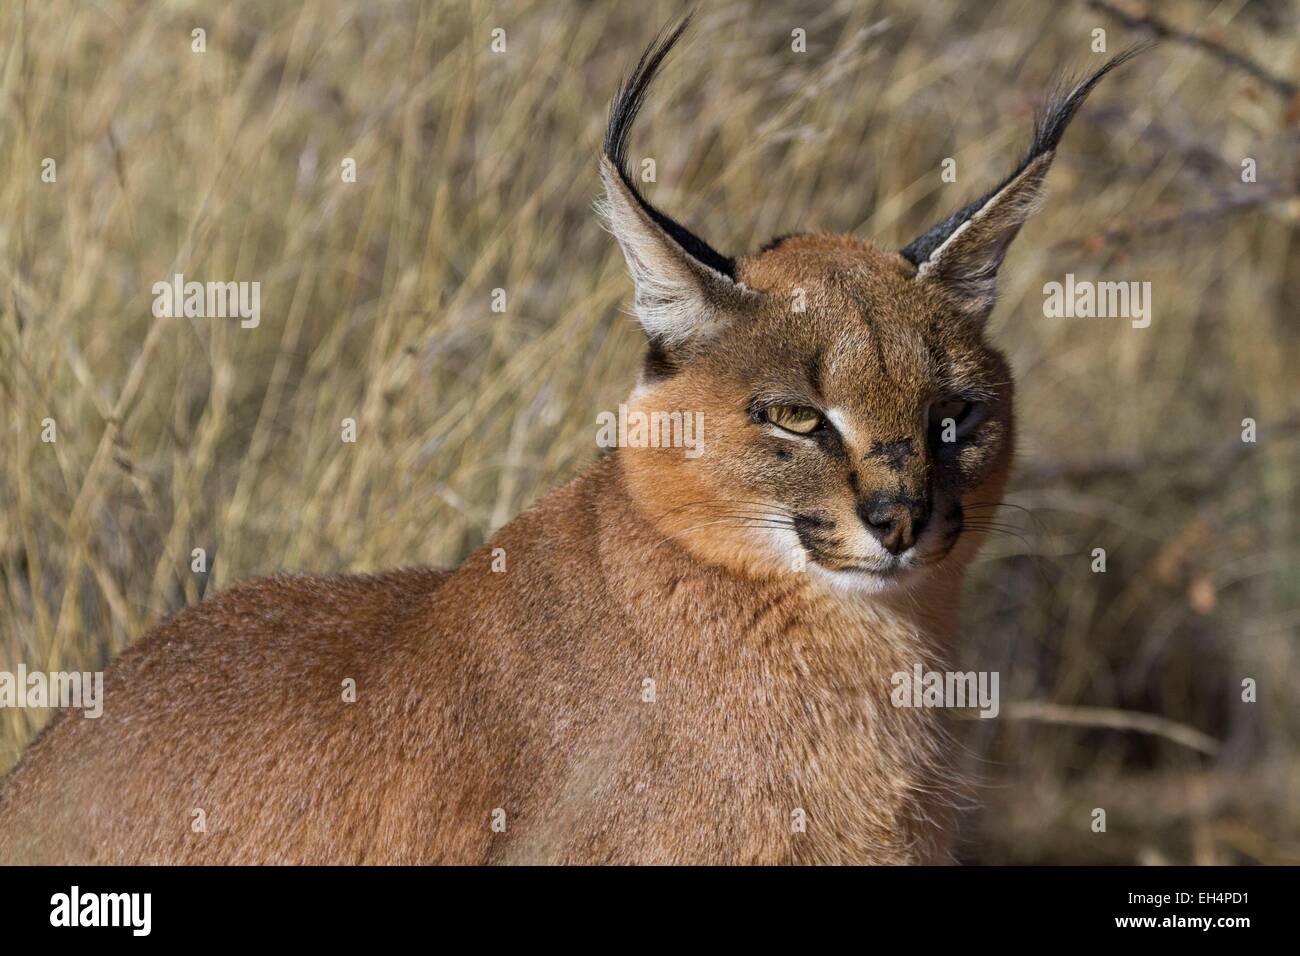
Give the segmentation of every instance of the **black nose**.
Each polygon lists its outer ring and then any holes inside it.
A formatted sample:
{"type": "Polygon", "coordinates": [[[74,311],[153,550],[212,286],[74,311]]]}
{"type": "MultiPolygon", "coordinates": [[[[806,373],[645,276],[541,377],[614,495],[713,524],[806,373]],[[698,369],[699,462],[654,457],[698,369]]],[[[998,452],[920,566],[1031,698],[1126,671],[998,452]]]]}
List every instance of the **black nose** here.
{"type": "Polygon", "coordinates": [[[897,555],[911,547],[922,532],[930,516],[929,500],[903,495],[877,495],[864,502],[860,502],[857,509],[860,518],[868,529],[891,554],[897,555]]]}

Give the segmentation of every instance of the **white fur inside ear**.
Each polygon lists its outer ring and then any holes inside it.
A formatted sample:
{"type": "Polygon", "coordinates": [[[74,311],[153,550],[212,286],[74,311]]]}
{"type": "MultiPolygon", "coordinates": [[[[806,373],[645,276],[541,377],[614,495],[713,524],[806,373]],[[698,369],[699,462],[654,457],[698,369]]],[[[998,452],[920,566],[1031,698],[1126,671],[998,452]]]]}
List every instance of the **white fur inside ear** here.
{"type": "Polygon", "coordinates": [[[996,294],[996,275],[1010,243],[1026,220],[1040,210],[1045,201],[1044,177],[1054,155],[1047,152],[1038,157],[1009,183],[986,201],[980,208],[954,230],[917,268],[917,279],[932,277],[959,294],[972,312],[983,312],[992,307],[996,294]]]}
{"type": "Polygon", "coordinates": [[[937,263],[941,263],[944,250],[968,229],[975,217],[972,217],[959,225],[947,239],[941,245],[931,252],[930,256],[919,265],[917,272],[917,278],[923,278],[935,269],[937,263]]]}
{"type": "Polygon", "coordinates": [[[605,199],[596,206],[603,220],[620,245],[635,287],[634,312],[647,334],[669,347],[691,340],[710,337],[725,323],[716,295],[723,284],[741,292],[743,286],[691,257],[646,213],[608,160],[602,160],[601,173],[605,188],[605,199]]]}

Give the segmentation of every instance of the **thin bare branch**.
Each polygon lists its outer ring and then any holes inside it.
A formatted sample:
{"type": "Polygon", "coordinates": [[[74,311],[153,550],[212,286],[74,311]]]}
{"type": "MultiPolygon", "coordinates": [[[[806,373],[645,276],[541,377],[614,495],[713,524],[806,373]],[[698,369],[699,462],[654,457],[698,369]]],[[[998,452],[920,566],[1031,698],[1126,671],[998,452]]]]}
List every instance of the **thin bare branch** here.
{"type": "Polygon", "coordinates": [[[1136,4],[1127,5],[1128,9],[1110,0],[1089,0],[1089,6],[1114,18],[1128,28],[1140,30],[1160,39],[1173,41],[1202,51],[1231,67],[1241,70],[1264,84],[1287,100],[1293,99],[1300,91],[1296,84],[1275,74],[1246,55],[1231,49],[1218,41],[1205,36],[1177,29],[1150,13],[1140,11],[1136,4]]]}
{"type": "Polygon", "coordinates": [[[1080,727],[1135,731],[1159,737],[1211,756],[1216,755],[1220,748],[1220,742],[1198,730],[1157,715],[1111,708],[1060,705],[1037,701],[1024,701],[1010,703],[1003,710],[1003,717],[1014,720],[1024,720],[1080,727]]]}

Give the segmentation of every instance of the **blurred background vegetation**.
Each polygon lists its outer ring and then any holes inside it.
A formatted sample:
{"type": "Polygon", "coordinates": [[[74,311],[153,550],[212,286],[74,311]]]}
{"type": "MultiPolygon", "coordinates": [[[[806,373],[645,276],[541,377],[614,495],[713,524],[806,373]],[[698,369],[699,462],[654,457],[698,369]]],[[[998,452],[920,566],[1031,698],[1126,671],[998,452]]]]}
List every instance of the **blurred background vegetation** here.
{"type": "MultiPolygon", "coordinates": [[[[643,352],[620,255],[591,212],[604,111],[621,74],[680,5],[531,2],[9,2],[0,18],[0,669],[97,669],[163,617],[235,580],[281,569],[365,571],[410,564],[452,565],[500,525],[596,457],[594,416],[626,396],[643,352]],[[179,271],[188,279],[261,281],[262,323],[152,318],[152,284],[179,271]],[[357,444],[339,442],[344,417],[357,419],[357,444]],[[191,573],[191,550],[208,552],[209,573],[191,573]],[[57,421],[57,443],[39,440],[44,418],[57,421]],[[507,311],[491,312],[492,289],[507,290],[507,311]],[[43,159],[56,160],[57,182],[41,182],[43,159]],[[506,53],[490,51],[493,29],[505,30],[506,53]],[[193,29],[206,30],[206,53],[192,52],[193,29]],[[342,181],[344,159],[356,160],[357,183],[342,181]]],[[[791,230],[850,231],[896,248],[1006,173],[1025,140],[1035,104],[1060,72],[1097,64],[1093,30],[1104,29],[1109,53],[1156,33],[1166,42],[1104,83],[1069,133],[1050,177],[1051,198],[1009,255],[992,330],[1019,375],[1020,463],[999,534],[968,581],[961,663],[1002,673],[1002,718],[960,722],[965,769],[979,782],[961,853],[967,862],[1295,862],[1300,859],[1297,463],[1300,272],[1296,80],[1300,75],[1297,5],[1281,0],[1142,2],[771,2],[705,2],[634,138],[633,157],[656,159],[652,198],[730,253],[791,230]],[[1081,279],[1150,281],[1153,324],[1043,317],[1042,286],[1071,272],[1081,279]],[[1258,680],[1258,703],[1241,703],[1242,679],[1258,680]],[[1245,417],[1258,421],[1259,442],[1240,441],[1245,417]],[[1107,833],[1090,831],[1094,807],[1107,809],[1107,833]],[[1091,572],[1093,548],[1107,549],[1107,573],[1091,572]],[[957,159],[957,183],[940,180],[943,158],[957,159]],[[1241,182],[1244,158],[1256,160],[1257,183],[1241,182]],[[792,51],[793,30],[806,31],[806,53],[792,51]]],[[[47,714],[0,710],[0,771],[12,764],[47,714]]]]}

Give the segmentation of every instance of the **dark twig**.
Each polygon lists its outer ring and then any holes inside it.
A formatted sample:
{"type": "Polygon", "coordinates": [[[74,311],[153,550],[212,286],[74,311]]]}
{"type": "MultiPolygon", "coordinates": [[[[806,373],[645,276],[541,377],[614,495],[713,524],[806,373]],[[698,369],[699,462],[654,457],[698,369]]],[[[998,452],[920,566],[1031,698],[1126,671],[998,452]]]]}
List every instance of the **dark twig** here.
{"type": "Polygon", "coordinates": [[[1273,192],[1262,192],[1257,195],[1233,197],[1211,206],[1198,209],[1183,209],[1161,216],[1155,215],[1110,229],[1061,241],[1053,246],[1053,251],[1066,251],[1080,249],[1088,251],[1098,250],[1118,242],[1123,242],[1144,236],[1168,233],[1185,227],[1205,224],[1271,205],[1289,202],[1300,198],[1293,194],[1273,192]]]}
{"type": "Polygon", "coordinates": [[[1126,27],[1144,31],[1159,39],[1171,40],[1200,50],[1235,68],[1240,69],[1266,85],[1290,102],[1300,91],[1295,83],[1278,76],[1245,55],[1229,48],[1216,40],[1175,28],[1151,14],[1123,8],[1110,0],[1088,0],[1090,7],[1113,17],[1126,27]]]}
{"type": "Polygon", "coordinates": [[[1028,463],[1016,469],[1016,482],[1019,487],[1044,485],[1058,482],[1079,483],[1138,472],[1173,467],[1184,467],[1190,462],[1209,465],[1216,476],[1220,476],[1256,448],[1300,432],[1300,410],[1294,410],[1284,418],[1273,422],[1261,423],[1257,434],[1258,444],[1247,443],[1235,438],[1210,449],[1196,448],[1155,453],[1143,452],[1119,452],[1095,456],[1085,460],[1028,463]]]}

